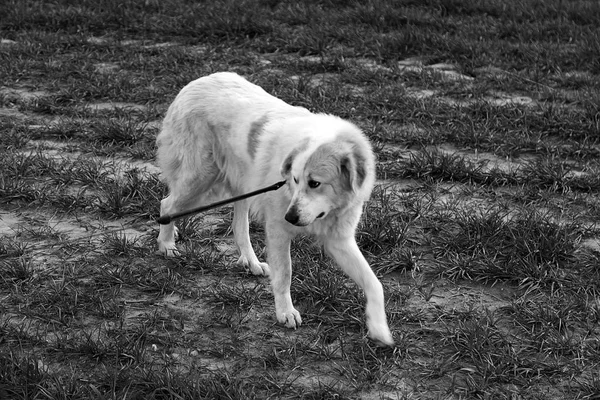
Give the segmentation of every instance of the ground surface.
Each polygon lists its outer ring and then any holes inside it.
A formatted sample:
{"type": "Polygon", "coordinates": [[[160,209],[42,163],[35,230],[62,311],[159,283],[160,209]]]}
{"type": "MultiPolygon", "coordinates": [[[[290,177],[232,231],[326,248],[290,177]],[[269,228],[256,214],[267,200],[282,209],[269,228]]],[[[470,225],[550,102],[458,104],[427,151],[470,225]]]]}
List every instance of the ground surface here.
{"type": "MultiPolygon", "coordinates": [[[[594,399],[600,391],[600,267],[600,164],[600,34],[597,29],[600,7],[595,1],[462,2],[457,0],[389,2],[283,1],[198,3],[172,0],[164,2],[61,2],[7,1],[0,9],[0,113],[0,398],[141,399],[157,398],[442,399],[594,399]],[[362,294],[306,237],[295,241],[293,255],[295,268],[292,294],[305,324],[293,332],[275,324],[268,282],[236,267],[228,207],[180,222],[182,256],[169,260],[154,254],[159,200],[166,194],[154,163],[154,141],[165,109],[188,81],[219,70],[234,70],[290,103],[352,119],[371,137],[378,154],[378,184],[359,229],[358,242],[386,289],[388,318],[397,343],[393,349],[379,349],[365,337],[362,294]]],[[[258,252],[264,249],[261,228],[253,225],[253,241],[258,252]]]]}

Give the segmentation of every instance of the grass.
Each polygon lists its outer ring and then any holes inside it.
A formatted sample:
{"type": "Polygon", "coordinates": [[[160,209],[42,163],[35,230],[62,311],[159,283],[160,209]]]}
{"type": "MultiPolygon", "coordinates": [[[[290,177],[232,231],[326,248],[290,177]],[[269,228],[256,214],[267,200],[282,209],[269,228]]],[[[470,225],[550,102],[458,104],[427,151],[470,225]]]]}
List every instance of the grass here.
{"type": "MultiPolygon", "coordinates": [[[[600,388],[599,219],[600,36],[596,28],[599,5],[592,1],[529,0],[518,2],[438,0],[416,1],[225,1],[219,2],[5,1],[0,8],[0,208],[0,398],[143,399],[187,398],[384,399],[595,399],[600,388]],[[187,82],[220,69],[237,71],[287,102],[354,120],[371,139],[377,154],[378,183],[357,232],[357,242],[385,287],[388,317],[397,345],[392,349],[378,348],[366,338],[363,295],[309,238],[298,238],[293,247],[294,270],[292,295],[306,323],[292,332],[274,322],[269,282],[235,266],[229,208],[179,221],[181,257],[167,260],[154,254],[159,202],[167,193],[154,166],[154,139],[169,103],[187,82]]],[[[252,242],[260,253],[264,247],[262,228],[252,224],[252,242]]]]}

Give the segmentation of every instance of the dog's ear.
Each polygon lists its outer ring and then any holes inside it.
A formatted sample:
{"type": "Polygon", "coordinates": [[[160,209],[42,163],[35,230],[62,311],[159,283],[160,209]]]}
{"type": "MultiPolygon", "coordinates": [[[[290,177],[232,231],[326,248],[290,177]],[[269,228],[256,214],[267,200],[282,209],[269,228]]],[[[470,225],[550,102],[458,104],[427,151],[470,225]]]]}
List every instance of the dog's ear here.
{"type": "Polygon", "coordinates": [[[291,171],[292,166],[294,159],[298,153],[297,149],[293,149],[288,155],[283,162],[281,166],[280,171],[281,176],[287,180],[289,178],[291,171]]]}
{"type": "Polygon", "coordinates": [[[309,140],[305,139],[296,146],[288,155],[283,162],[281,166],[280,171],[281,176],[287,180],[289,178],[294,160],[298,154],[304,151],[308,148],[309,140]]]}
{"type": "Polygon", "coordinates": [[[362,187],[367,175],[365,158],[355,149],[350,153],[341,157],[341,171],[342,181],[346,188],[355,192],[362,187]]]}

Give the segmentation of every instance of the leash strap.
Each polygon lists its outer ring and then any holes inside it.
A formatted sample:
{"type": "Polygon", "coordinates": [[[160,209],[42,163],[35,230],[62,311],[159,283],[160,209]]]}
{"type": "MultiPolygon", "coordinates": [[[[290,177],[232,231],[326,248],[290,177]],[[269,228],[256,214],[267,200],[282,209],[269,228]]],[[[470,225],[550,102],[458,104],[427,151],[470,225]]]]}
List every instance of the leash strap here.
{"type": "Polygon", "coordinates": [[[279,189],[287,182],[284,180],[267,187],[251,192],[213,203],[182,212],[160,216],[157,220],[158,224],[165,225],[171,223],[175,219],[176,219],[193,214],[202,212],[222,206],[231,203],[261,194],[269,191],[273,191],[279,189]]]}

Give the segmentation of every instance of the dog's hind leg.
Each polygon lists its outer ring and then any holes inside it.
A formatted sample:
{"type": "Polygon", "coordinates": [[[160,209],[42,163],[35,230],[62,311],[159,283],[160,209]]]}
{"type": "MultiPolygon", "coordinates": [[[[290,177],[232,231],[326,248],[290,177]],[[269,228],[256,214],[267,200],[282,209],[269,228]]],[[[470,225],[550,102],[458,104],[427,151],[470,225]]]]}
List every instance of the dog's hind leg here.
{"type": "MultiPolygon", "coordinates": [[[[215,179],[211,177],[203,177],[201,184],[197,176],[189,179],[178,181],[169,185],[169,196],[161,201],[160,212],[160,216],[170,215],[190,209],[203,204],[206,197],[206,188],[210,186],[215,179]]],[[[174,222],[160,226],[157,240],[158,246],[158,251],[161,255],[170,256],[177,254],[177,249],[175,245],[175,236],[177,232],[174,222]]]]}
{"type": "MultiPolygon", "coordinates": [[[[159,227],[159,234],[157,240],[159,253],[166,256],[171,256],[175,255],[177,251],[175,243],[175,238],[177,229],[172,221],[171,223],[165,225],[161,224],[159,227]]],[[[170,195],[161,201],[160,214],[162,216],[169,214],[171,209],[173,209],[172,205],[174,196],[170,195]]]]}
{"type": "Polygon", "coordinates": [[[239,260],[237,262],[238,266],[248,267],[253,275],[269,275],[270,270],[268,264],[259,262],[252,247],[249,235],[249,221],[248,217],[249,209],[249,205],[246,200],[242,200],[235,203],[234,204],[233,230],[236,244],[239,250],[240,254],[239,260]]]}
{"type": "Polygon", "coordinates": [[[342,239],[325,239],[324,245],[327,252],[331,255],[342,270],[364,290],[367,302],[366,309],[367,325],[370,337],[377,342],[390,346],[394,344],[393,339],[386,320],[384,305],[384,294],[382,286],[358,247],[354,238],[350,237],[342,239]]]}

